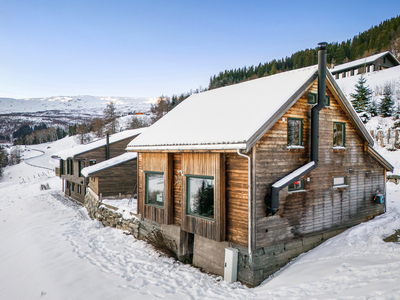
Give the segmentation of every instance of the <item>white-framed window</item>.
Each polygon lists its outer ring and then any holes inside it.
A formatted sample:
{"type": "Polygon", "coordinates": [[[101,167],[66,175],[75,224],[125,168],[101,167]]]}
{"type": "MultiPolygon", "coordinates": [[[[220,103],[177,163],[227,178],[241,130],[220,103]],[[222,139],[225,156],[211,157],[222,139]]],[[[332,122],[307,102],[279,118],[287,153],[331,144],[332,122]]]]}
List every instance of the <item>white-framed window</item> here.
{"type": "Polygon", "coordinates": [[[214,220],[214,177],[210,176],[186,175],[187,187],[186,211],[187,215],[190,215],[202,218],[210,219],[214,220]]]}
{"type": "Polygon", "coordinates": [[[304,179],[298,179],[300,180],[296,181],[292,184],[288,186],[288,191],[291,192],[297,191],[304,190],[304,179]]]}
{"type": "Polygon", "coordinates": [[[347,177],[345,176],[341,176],[337,177],[334,177],[333,180],[333,185],[334,187],[341,186],[346,186],[347,184],[347,177]]]}

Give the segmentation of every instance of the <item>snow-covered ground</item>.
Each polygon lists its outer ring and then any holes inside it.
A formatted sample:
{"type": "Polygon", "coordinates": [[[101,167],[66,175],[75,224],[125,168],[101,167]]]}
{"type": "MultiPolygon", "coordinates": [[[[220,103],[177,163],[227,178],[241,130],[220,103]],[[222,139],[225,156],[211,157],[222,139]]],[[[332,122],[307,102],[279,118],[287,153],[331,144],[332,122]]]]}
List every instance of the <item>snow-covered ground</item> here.
{"type": "MultiPolygon", "coordinates": [[[[58,163],[50,158],[51,154],[73,144],[73,138],[67,138],[56,142],[28,147],[24,153],[25,160],[20,164],[6,168],[0,186],[0,299],[160,299],[381,299],[400,299],[400,244],[383,242],[382,238],[393,234],[395,229],[400,229],[400,186],[388,182],[388,212],[370,221],[354,227],[294,260],[290,265],[256,288],[250,289],[238,283],[230,284],[223,281],[221,277],[206,274],[192,267],[162,256],[145,243],[116,229],[103,227],[99,222],[89,219],[84,209],[65,198],[61,191],[61,183],[51,170],[58,163]],[[49,183],[50,190],[40,190],[41,185],[49,183]],[[41,155],[33,159],[33,153],[41,155]]],[[[400,161],[400,151],[392,152],[390,160],[400,161]]]]}

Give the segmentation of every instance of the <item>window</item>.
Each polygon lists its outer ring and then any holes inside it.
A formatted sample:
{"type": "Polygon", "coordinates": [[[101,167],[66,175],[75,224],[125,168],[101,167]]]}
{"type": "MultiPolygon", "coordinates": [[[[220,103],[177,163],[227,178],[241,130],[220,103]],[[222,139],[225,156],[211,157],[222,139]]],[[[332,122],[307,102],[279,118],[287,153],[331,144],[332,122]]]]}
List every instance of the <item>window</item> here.
{"type": "Polygon", "coordinates": [[[343,177],[334,177],[333,180],[333,186],[342,186],[347,185],[347,177],[345,176],[341,176],[343,177]]]}
{"type": "Polygon", "coordinates": [[[307,98],[307,103],[310,104],[316,104],[317,102],[317,94],[313,93],[308,93],[307,98]]]}
{"type": "Polygon", "coordinates": [[[78,193],[81,194],[82,190],[81,189],[81,185],[78,184],[77,187],[78,185],[78,193]]]}
{"type": "Polygon", "coordinates": [[[84,177],[81,172],[84,167],[85,167],[85,162],[83,161],[78,161],[79,169],[79,177],[84,177]]]}
{"type": "Polygon", "coordinates": [[[61,175],[65,175],[64,160],[61,159],[60,162],[60,173],[61,175]]]}
{"type": "Polygon", "coordinates": [[[145,174],[145,203],[148,204],[158,206],[164,206],[164,177],[163,173],[159,172],[150,172],[146,171],[145,174]]]}
{"type": "Polygon", "coordinates": [[[96,164],[96,159],[90,159],[89,164],[89,166],[91,166],[95,164],[96,164]]]}
{"type": "Polygon", "coordinates": [[[302,119],[288,118],[287,129],[287,145],[290,146],[303,146],[303,132],[302,134],[303,128],[303,121],[302,119]]]}
{"type": "Polygon", "coordinates": [[[73,175],[73,160],[69,159],[67,159],[67,174],[72,175],[73,175]]]}
{"type": "MultiPolygon", "coordinates": [[[[307,98],[307,103],[310,104],[317,104],[317,94],[315,93],[310,93],[312,92],[308,93],[307,98]]],[[[327,94],[326,97],[325,106],[330,106],[330,98],[327,94]]]]}
{"type": "Polygon", "coordinates": [[[190,215],[201,217],[201,218],[214,219],[214,177],[207,176],[203,176],[187,175],[187,214],[190,215]]]}
{"type": "Polygon", "coordinates": [[[333,127],[333,147],[345,147],[345,123],[338,122],[334,122],[333,127]]]}
{"type": "Polygon", "coordinates": [[[288,187],[289,192],[293,191],[304,190],[304,181],[305,180],[301,179],[297,181],[296,181],[288,187]]]}
{"type": "Polygon", "coordinates": [[[71,187],[72,185],[71,190],[74,191],[75,191],[75,183],[72,183],[71,187]]]}

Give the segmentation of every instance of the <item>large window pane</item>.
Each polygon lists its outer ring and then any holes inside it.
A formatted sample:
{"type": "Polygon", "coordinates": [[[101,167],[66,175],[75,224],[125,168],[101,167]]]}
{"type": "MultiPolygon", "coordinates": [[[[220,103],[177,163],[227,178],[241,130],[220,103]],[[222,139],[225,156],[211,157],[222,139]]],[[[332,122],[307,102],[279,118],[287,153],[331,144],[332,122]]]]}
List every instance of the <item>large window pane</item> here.
{"type": "Polygon", "coordinates": [[[163,206],[164,202],[164,178],[163,173],[147,173],[146,171],[146,199],[145,203],[154,205],[163,206]]]}
{"type": "Polygon", "coordinates": [[[294,119],[290,118],[288,119],[287,128],[287,145],[290,146],[302,146],[302,120],[300,119],[294,119]]]}
{"type": "Polygon", "coordinates": [[[213,177],[195,177],[187,176],[187,214],[207,218],[214,219],[214,181],[213,177]]]}

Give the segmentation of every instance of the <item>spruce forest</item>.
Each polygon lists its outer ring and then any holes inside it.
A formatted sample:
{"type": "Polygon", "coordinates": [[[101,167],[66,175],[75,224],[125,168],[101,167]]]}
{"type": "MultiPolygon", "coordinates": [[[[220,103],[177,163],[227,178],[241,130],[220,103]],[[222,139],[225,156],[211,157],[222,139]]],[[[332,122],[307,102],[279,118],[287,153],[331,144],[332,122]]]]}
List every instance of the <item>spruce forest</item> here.
{"type": "MultiPolygon", "coordinates": [[[[400,48],[400,16],[382,22],[378,25],[347,40],[340,43],[336,42],[328,43],[327,48],[327,61],[329,66],[341,64],[385,51],[391,51],[395,56],[398,55],[400,48]]],[[[309,66],[317,64],[317,59],[318,51],[316,47],[315,49],[308,49],[296,52],[289,57],[270,61],[263,64],[260,63],[256,66],[252,66],[229,70],[227,70],[211,77],[208,89],[212,89],[266,76],[281,72],[309,66]]]]}

